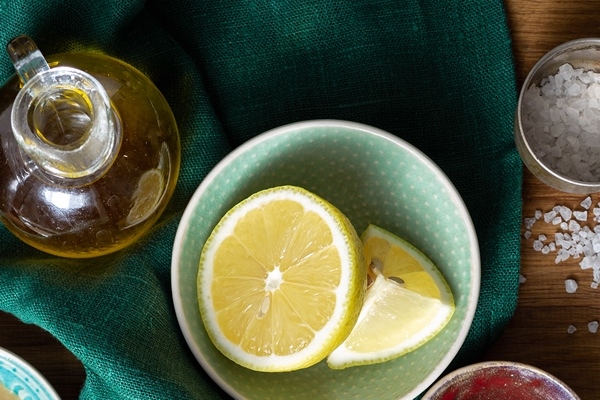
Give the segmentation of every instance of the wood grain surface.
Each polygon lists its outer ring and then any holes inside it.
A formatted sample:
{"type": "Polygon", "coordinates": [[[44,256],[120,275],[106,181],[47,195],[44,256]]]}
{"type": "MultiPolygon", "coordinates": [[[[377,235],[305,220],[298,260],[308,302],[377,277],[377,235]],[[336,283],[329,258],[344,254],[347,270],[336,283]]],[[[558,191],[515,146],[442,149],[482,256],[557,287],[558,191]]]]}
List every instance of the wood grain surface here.
{"type": "Polygon", "coordinates": [[[34,325],[23,323],[8,313],[0,312],[0,346],[18,355],[39,371],[54,388],[63,400],[77,399],[83,385],[85,374],[82,364],[60,343],[51,335],[47,332],[34,325]]]}
{"type": "MultiPolygon", "coordinates": [[[[546,234],[550,239],[559,228],[542,222],[534,224],[530,240],[522,237],[521,250],[521,272],[526,280],[520,287],[518,305],[514,316],[500,339],[484,356],[483,360],[508,360],[526,363],[548,371],[570,386],[584,400],[600,399],[600,345],[600,332],[593,334],[588,329],[588,323],[600,320],[600,289],[591,289],[592,275],[591,270],[581,270],[578,259],[570,259],[559,264],[555,263],[555,253],[545,255],[533,249],[533,240],[540,234],[546,234]],[[565,291],[565,279],[575,279],[578,284],[578,292],[570,294],[565,291]],[[578,329],[570,335],[567,331],[570,324],[578,329]]],[[[569,40],[587,37],[600,37],[600,1],[506,0],[505,4],[513,43],[513,51],[519,88],[536,61],[554,47],[569,40]]],[[[536,210],[547,212],[557,205],[564,205],[574,209],[584,209],[579,205],[586,196],[564,194],[547,187],[525,169],[523,183],[523,218],[534,216],[536,210]]],[[[600,201],[600,194],[591,195],[594,206],[600,201]]],[[[590,226],[597,224],[590,219],[590,226]]]]}
{"type": "MultiPolygon", "coordinates": [[[[591,289],[591,272],[580,269],[577,259],[555,264],[554,257],[533,250],[532,239],[523,239],[521,249],[522,256],[521,271],[526,280],[520,287],[518,307],[513,318],[501,337],[482,358],[482,360],[509,360],[527,363],[543,369],[563,380],[585,400],[600,399],[600,332],[595,334],[588,331],[588,323],[600,319],[600,289],[591,289]],[[566,293],[564,283],[567,278],[576,279],[580,288],[573,294],[566,293]],[[578,330],[571,334],[567,333],[568,325],[574,325],[578,330]]],[[[511,33],[517,79],[519,87],[536,61],[554,47],[569,40],[585,37],[600,37],[600,0],[506,0],[505,4],[511,33]]],[[[65,400],[77,398],[86,376],[80,362],[48,333],[35,326],[24,324],[9,314],[0,312],[0,345],[18,354],[39,370],[50,382],[65,400]]],[[[525,170],[523,188],[523,217],[533,216],[536,210],[547,211],[560,204],[576,209],[585,196],[564,194],[547,187],[525,170]]],[[[540,223],[533,226],[533,236],[543,233],[550,237],[557,228],[540,223]]],[[[600,195],[592,195],[594,204],[600,203],[600,195]]]]}

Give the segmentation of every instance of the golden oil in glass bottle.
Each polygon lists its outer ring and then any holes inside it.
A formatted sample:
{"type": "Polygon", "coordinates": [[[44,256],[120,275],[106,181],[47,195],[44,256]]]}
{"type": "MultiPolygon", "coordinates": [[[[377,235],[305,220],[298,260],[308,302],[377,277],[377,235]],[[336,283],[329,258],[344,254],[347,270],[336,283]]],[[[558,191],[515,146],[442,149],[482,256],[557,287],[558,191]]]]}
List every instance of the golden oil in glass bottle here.
{"type": "Polygon", "coordinates": [[[67,257],[92,257],[114,252],[129,245],[141,237],[157,220],[165,208],[174,190],[179,172],[180,146],[177,126],[170,108],[160,92],[148,78],[132,66],[108,56],[94,53],[68,53],[55,55],[45,59],[29,37],[20,35],[9,43],[8,50],[17,72],[0,90],[0,219],[8,229],[25,242],[47,253],[67,257]]]}

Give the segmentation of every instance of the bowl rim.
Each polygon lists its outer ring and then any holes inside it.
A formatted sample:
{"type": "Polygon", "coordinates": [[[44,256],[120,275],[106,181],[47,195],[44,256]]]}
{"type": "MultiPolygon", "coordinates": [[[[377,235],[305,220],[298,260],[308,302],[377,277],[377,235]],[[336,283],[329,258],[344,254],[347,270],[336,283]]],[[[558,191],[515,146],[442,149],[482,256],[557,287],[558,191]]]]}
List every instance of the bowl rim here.
{"type": "Polygon", "coordinates": [[[445,187],[458,210],[459,217],[464,221],[469,239],[471,256],[470,263],[471,287],[467,297],[467,308],[462,325],[455,340],[437,366],[404,397],[411,398],[423,392],[439,378],[460,350],[470,330],[478,304],[481,282],[481,262],[478,239],[472,220],[465,203],[454,185],[438,165],[420,150],[405,140],[386,131],[366,124],[346,120],[328,119],[315,119],[294,122],[273,128],[255,136],[234,149],[219,161],[202,180],[188,202],[180,220],[174,240],[171,261],[171,280],[172,298],[179,327],[189,348],[197,361],[211,379],[228,394],[235,398],[241,398],[239,393],[225,381],[205,359],[193,336],[185,315],[179,287],[179,274],[178,261],[183,250],[183,243],[189,223],[199,199],[210,185],[226,167],[241,155],[256,146],[275,137],[293,130],[325,127],[350,129],[381,137],[412,153],[437,174],[441,177],[440,181],[445,187]]]}
{"type": "Polygon", "coordinates": [[[442,388],[457,377],[470,371],[483,370],[496,367],[508,367],[530,371],[536,374],[547,378],[554,382],[572,396],[572,400],[580,400],[579,396],[564,382],[555,376],[546,371],[532,365],[520,362],[499,360],[488,360],[464,366],[453,371],[444,376],[433,385],[429,389],[423,396],[423,400],[429,400],[434,393],[442,388]]]}
{"type": "MultiPolygon", "coordinates": [[[[34,367],[17,354],[5,348],[0,347],[0,360],[3,359],[8,361],[15,365],[15,368],[18,368],[26,373],[30,379],[30,382],[33,381],[44,391],[43,394],[48,395],[48,400],[60,400],[60,397],[54,388],[44,376],[34,367]]],[[[2,385],[1,381],[0,385],[2,385]]]]}

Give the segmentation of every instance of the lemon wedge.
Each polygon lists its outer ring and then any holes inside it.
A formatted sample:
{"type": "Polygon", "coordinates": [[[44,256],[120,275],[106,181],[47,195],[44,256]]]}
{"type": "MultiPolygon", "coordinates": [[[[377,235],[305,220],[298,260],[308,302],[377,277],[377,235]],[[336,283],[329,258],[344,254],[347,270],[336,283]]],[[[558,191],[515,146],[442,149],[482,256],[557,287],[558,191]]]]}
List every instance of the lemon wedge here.
{"type": "Polygon", "coordinates": [[[281,186],[258,192],[233,207],[219,222],[209,237],[202,251],[197,282],[201,317],[211,341],[227,357],[237,363],[252,370],[268,372],[290,371],[308,367],[322,360],[345,340],[358,318],[365,296],[367,273],[360,239],[350,222],[339,210],[322,198],[302,188],[291,186],[281,186]]]}
{"type": "Polygon", "coordinates": [[[455,309],[454,299],[451,291],[442,274],[426,256],[408,242],[374,225],[370,225],[362,236],[365,257],[369,270],[370,286],[362,309],[355,327],[345,341],[328,356],[327,363],[332,369],[339,369],[359,365],[365,365],[383,362],[399,357],[423,345],[441,331],[451,318],[455,309]]]}
{"type": "Polygon", "coordinates": [[[127,225],[134,225],[144,221],[156,210],[160,203],[161,197],[163,193],[165,184],[163,176],[160,170],[156,169],[150,169],[142,175],[134,192],[132,198],[133,205],[126,218],[127,225]]]}

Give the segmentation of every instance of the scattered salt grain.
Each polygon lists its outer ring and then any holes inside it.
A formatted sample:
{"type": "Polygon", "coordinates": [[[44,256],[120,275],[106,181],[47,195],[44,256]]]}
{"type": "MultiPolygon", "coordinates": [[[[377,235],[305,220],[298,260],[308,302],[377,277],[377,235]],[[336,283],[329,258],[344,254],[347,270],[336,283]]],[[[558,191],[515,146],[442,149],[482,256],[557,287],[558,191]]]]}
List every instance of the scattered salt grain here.
{"type": "Polygon", "coordinates": [[[578,285],[576,281],[572,279],[566,279],[565,282],[566,293],[575,293],[578,287],[578,285]]]}
{"type": "Polygon", "coordinates": [[[550,253],[550,249],[549,245],[544,245],[542,249],[541,250],[542,253],[544,254],[548,254],[550,253]]]}
{"type": "Polygon", "coordinates": [[[587,196],[580,204],[581,206],[587,210],[589,209],[592,204],[592,201],[590,196],[587,196]]]}
{"type": "Polygon", "coordinates": [[[544,220],[546,223],[550,223],[553,221],[557,214],[556,211],[553,210],[546,213],[544,213],[544,220]]]}
{"type": "Polygon", "coordinates": [[[536,218],[525,218],[525,221],[524,219],[526,229],[531,230],[533,226],[537,220],[536,218]]]}
{"type": "Polygon", "coordinates": [[[559,249],[557,252],[557,257],[556,255],[555,263],[558,264],[561,262],[565,261],[570,258],[570,255],[568,251],[564,249],[559,249]]]}
{"type": "MultiPolygon", "coordinates": [[[[600,285],[600,202],[593,209],[591,197],[587,196],[579,205],[580,209],[573,209],[562,205],[553,207],[550,211],[535,210],[535,216],[522,219],[527,228],[524,234],[525,239],[532,240],[534,250],[554,256],[556,265],[572,258],[572,260],[578,259],[578,263],[581,270],[588,271],[591,275],[590,288],[597,289],[600,285]],[[536,221],[542,219],[548,226],[552,225],[550,232],[554,232],[551,236],[544,233],[538,233],[534,238],[531,228],[536,221]],[[557,228],[555,223],[557,218],[562,221],[557,228]]],[[[564,279],[566,293],[576,293],[579,285],[574,279],[564,279]]],[[[596,333],[599,327],[598,321],[593,321],[588,324],[589,332],[596,333]]],[[[566,331],[571,334],[578,330],[571,324],[566,331]]],[[[519,273],[519,284],[523,284],[526,280],[523,275],[519,273]]],[[[598,79],[598,95],[600,98],[600,73],[598,79]]],[[[600,137],[598,153],[600,155],[600,137]]],[[[598,104],[600,116],[600,100],[598,104]]]]}
{"type": "Polygon", "coordinates": [[[568,226],[568,230],[572,232],[578,232],[581,228],[580,224],[575,221],[576,220],[570,220],[568,226]]]}
{"type": "Polygon", "coordinates": [[[564,221],[568,221],[571,219],[572,215],[572,210],[565,206],[560,206],[559,211],[560,214],[564,221]]]}
{"type": "Polygon", "coordinates": [[[587,211],[574,211],[573,214],[576,220],[577,219],[579,221],[587,221],[587,217],[588,215],[587,211]]]}
{"type": "Polygon", "coordinates": [[[592,268],[592,267],[594,264],[596,257],[597,256],[585,256],[579,264],[581,269],[584,270],[592,268]]]}

